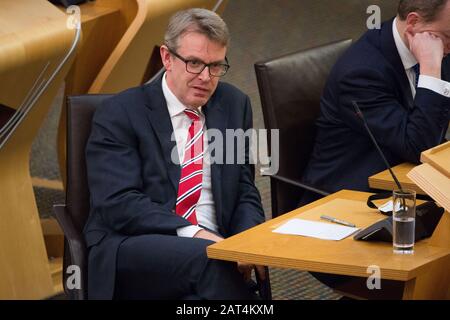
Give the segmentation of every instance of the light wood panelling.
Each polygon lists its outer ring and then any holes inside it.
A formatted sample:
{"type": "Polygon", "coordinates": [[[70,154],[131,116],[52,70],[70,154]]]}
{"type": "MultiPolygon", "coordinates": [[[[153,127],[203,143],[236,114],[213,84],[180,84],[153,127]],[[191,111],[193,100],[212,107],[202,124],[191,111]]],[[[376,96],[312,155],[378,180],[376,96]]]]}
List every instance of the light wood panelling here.
{"type": "Polygon", "coordinates": [[[48,264],[49,262],[49,267],[51,275],[53,287],[53,295],[55,295],[62,294],[64,290],[63,285],[63,279],[62,274],[63,270],[63,259],[64,258],[60,257],[59,258],[49,259],[48,264]]]}
{"type": "Polygon", "coordinates": [[[43,232],[46,249],[47,255],[49,259],[57,258],[59,257],[63,257],[64,247],[64,236],[63,232],[58,223],[55,219],[51,218],[41,219],[41,227],[43,232]]]}
{"type": "MultiPolygon", "coordinates": [[[[69,60],[13,133],[0,150],[0,176],[2,180],[0,188],[0,299],[35,299],[48,297],[54,294],[54,289],[42,231],[29,171],[29,157],[32,143],[73,60],[69,60]]],[[[19,105],[34,80],[47,62],[52,62],[45,75],[48,79],[71,46],[76,31],[66,28],[66,16],[45,0],[1,0],[0,5],[0,84],[0,102],[15,108],[19,105]]]]}
{"type": "Polygon", "coordinates": [[[55,190],[59,190],[63,191],[64,190],[62,182],[58,180],[51,180],[35,177],[33,177],[32,180],[33,186],[38,187],[51,189],[55,190]]]}

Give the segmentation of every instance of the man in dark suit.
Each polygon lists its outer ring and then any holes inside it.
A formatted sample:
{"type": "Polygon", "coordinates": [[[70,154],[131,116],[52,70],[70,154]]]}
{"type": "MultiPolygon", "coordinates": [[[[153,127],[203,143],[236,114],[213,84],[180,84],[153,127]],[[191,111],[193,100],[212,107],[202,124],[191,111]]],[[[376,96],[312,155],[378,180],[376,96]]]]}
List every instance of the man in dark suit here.
{"type": "MultiPolygon", "coordinates": [[[[206,246],[261,223],[264,217],[259,194],[254,184],[254,168],[248,163],[223,163],[207,150],[209,129],[225,137],[225,129],[246,130],[252,128],[252,114],[249,98],[233,86],[219,82],[219,77],[225,75],[229,67],[226,56],[229,35],[226,25],[216,13],[202,9],[190,9],[176,14],[171,18],[161,50],[165,73],[150,84],[130,89],[111,98],[96,112],[86,152],[89,184],[91,196],[91,212],[84,232],[89,251],[89,298],[150,299],[250,299],[254,297],[246,283],[254,266],[261,277],[265,277],[263,267],[208,259],[206,255],[206,246]]],[[[248,159],[248,144],[241,152],[248,159]]],[[[222,146],[220,152],[225,159],[227,150],[222,146]]]]}
{"type": "MultiPolygon", "coordinates": [[[[443,142],[449,121],[450,95],[450,57],[445,57],[450,51],[450,0],[400,0],[397,18],[384,23],[379,30],[369,30],[341,57],[332,70],[321,99],[321,114],[317,121],[317,135],[312,155],[303,177],[303,181],[311,185],[329,192],[334,192],[342,189],[369,190],[368,177],[386,169],[385,165],[370,138],[360,118],[356,115],[352,102],[355,101],[359,106],[375,138],[392,166],[405,162],[419,163],[421,152],[443,142]]],[[[318,197],[309,193],[303,195],[301,205],[313,201],[318,197]]]]}

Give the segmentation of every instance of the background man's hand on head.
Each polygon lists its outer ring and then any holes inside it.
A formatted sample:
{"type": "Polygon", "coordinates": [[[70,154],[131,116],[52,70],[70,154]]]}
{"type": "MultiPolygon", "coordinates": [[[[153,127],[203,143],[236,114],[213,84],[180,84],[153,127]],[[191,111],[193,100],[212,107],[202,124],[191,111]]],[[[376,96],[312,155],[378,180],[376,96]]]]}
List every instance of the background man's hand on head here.
{"type": "Polygon", "coordinates": [[[441,79],[441,71],[442,61],[444,57],[444,44],[441,38],[430,32],[425,32],[413,34],[407,31],[406,36],[408,40],[410,50],[417,60],[420,65],[420,74],[430,76],[441,79]]]}

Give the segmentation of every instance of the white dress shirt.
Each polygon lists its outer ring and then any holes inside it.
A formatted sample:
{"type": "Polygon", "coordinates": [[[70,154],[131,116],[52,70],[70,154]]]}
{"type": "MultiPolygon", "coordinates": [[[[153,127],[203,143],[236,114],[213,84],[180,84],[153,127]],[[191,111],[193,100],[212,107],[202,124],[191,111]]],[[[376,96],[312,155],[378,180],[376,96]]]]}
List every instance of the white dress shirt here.
{"type": "MultiPolygon", "coordinates": [[[[415,82],[416,75],[413,67],[418,63],[415,57],[407,47],[400,35],[397,26],[397,18],[395,18],[393,24],[393,34],[395,43],[402,62],[404,66],[410,85],[413,96],[414,98],[416,93],[415,82]]],[[[428,89],[445,96],[450,98],[450,83],[434,77],[424,75],[420,75],[419,78],[418,87],[428,89]]]]}
{"type": "MultiPolygon", "coordinates": [[[[211,178],[210,155],[208,151],[208,141],[206,129],[205,118],[200,106],[200,121],[202,122],[204,131],[204,151],[203,167],[202,188],[199,200],[196,209],[197,222],[200,225],[217,232],[218,229],[211,184],[211,178]]],[[[191,119],[183,112],[186,108],[173,93],[168,86],[166,80],[166,74],[164,74],[162,80],[162,89],[167,105],[171,121],[174,131],[174,137],[176,141],[178,155],[178,159],[184,159],[184,148],[187,141],[188,130],[191,124],[191,119]]],[[[177,236],[192,237],[203,228],[193,225],[177,229],[177,236]]]]}

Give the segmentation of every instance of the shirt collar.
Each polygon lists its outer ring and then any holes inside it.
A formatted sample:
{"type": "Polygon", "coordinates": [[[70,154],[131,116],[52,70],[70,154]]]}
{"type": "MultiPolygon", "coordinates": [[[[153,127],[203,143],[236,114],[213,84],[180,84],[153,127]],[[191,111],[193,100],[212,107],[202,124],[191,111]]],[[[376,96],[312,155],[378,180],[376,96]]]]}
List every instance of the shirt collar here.
{"type": "Polygon", "coordinates": [[[396,46],[402,62],[404,66],[405,70],[407,70],[411,68],[417,64],[418,63],[416,59],[409,49],[407,47],[400,35],[397,26],[397,18],[395,18],[393,22],[393,35],[396,46]]]}
{"type": "MultiPolygon", "coordinates": [[[[167,83],[166,78],[166,74],[165,72],[162,78],[162,89],[167,105],[170,117],[172,118],[182,113],[184,113],[184,111],[187,107],[181,103],[179,99],[175,96],[168,86],[167,83]]],[[[202,114],[202,107],[198,107],[198,111],[202,114]]]]}

